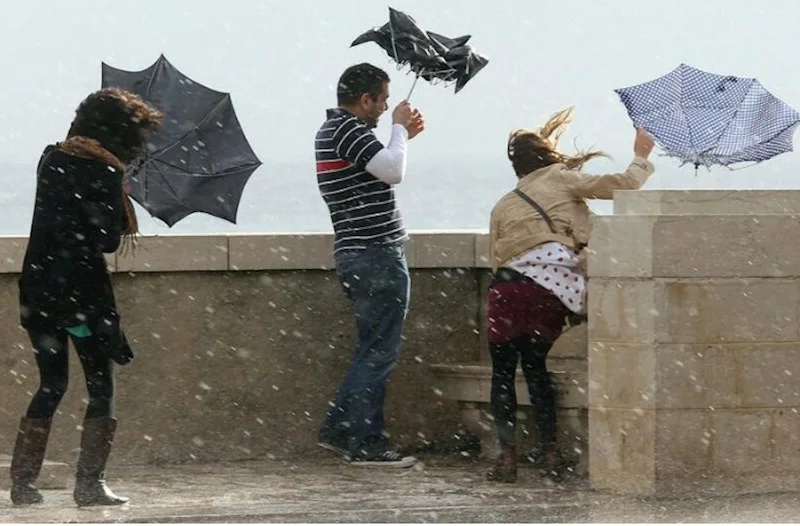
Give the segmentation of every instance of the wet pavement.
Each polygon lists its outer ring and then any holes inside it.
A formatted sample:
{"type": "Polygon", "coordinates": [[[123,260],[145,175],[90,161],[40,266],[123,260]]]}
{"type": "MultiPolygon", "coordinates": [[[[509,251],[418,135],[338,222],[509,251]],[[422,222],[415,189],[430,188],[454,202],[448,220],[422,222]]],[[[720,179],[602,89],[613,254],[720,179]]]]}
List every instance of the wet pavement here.
{"type": "Polygon", "coordinates": [[[532,468],[521,469],[519,483],[512,485],[485,482],[483,475],[489,464],[455,459],[423,458],[423,464],[404,470],[356,468],[331,458],[316,457],[302,462],[272,461],[203,465],[120,467],[109,473],[110,486],[118,493],[130,497],[132,502],[120,507],[75,508],[70,490],[44,490],[45,502],[37,506],[21,508],[12,506],[6,493],[0,500],[0,522],[240,522],[606,522],[797,522],[800,518],[800,493],[683,500],[632,499],[590,491],[585,480],[567,481],[560,487],[547,486],[532,468]]]}

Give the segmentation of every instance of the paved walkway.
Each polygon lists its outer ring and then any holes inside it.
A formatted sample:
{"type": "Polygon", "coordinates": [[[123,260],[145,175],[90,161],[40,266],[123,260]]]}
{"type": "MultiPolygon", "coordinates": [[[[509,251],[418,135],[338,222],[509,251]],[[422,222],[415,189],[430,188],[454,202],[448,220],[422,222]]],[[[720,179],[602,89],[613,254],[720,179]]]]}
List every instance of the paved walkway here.
{"type": "Polygon", "coordinates": [[[12,507],[6,493],[0,499],[0,522],[403,522],[791,522],[800,520],[800,493],[765,496],[751,496],[682,501],[639,500],[605,495],[588,490],[585,481],[573,481],[560,488],[548,487],[539,480],[532,469],[521,470],[519,483],[515,485],[490,484],[482,478],[487,464],[457,460],[426,459],[424,464],[408,470],[376,470],[352,467],[326,457],[298,463],[282,461],[213,465],[125,467],[113,469],[110,482],[116,492],[131,497],[131,502],[121,507],[76,509],[71,497],[71,490],[46,490],[44,504],[25,508],[12,507]]]}

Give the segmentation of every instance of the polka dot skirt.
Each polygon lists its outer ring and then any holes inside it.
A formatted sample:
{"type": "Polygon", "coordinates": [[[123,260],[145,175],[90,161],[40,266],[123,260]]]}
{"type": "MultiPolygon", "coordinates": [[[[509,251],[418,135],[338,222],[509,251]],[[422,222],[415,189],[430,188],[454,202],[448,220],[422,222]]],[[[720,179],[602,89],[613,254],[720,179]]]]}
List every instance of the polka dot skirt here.
{"type": "Polygon", "coordinates": [[[585,277],[579,269],[577,252],[561,243],[549,242],[540,245],[510,261],[506,266],[511,268],[529,277],[541,286],[549,290],[560,299],[567,309],[582,315],[585,311],[584,299],[585,277]]]}

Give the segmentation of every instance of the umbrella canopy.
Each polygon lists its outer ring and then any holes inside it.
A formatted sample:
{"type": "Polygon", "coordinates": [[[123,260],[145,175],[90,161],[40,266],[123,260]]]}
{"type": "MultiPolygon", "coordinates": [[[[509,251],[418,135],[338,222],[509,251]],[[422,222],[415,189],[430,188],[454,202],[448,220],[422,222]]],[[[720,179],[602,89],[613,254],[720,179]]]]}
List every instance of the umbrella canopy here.
{"type": "Polygon", "coordinates": [[[389,7],[389,22],[380,27],[365,32],[352,42],[351,47],[368,42],[375,42],[401,67],[408,67],[410,71],[416,74],[415,82],[419,77],[432,82],[456,82],[456,93],[488,63],[488,59],[474,51],[467,43],[471,35],[466,35],[453,39],[421,29],[417,23],[411,16],[389,7]]]}
{"type": "MultiPolygon", "coordinates": [[[[428,31],[428,36],[438,52],[445,60],[452,71],[446,80],[456,80],[455,93],[459,92],[480,70],[488,64],[488,59],[474,51],[467,43],[472,35],[466,35],[453,39],[428,31]]],[[[431,81],[423,72],[422,77],[431,81]]]]}
{"type": "Polygon", "coordinates": [[[714,74],[681,64],[677,69],[657,79],[634,86],[616,90],[634,124],[648,131],[668,155],[695,166],[728,165],[746,161],[759,162],[792,150],[792,137],[800,118],[798,112],[768,92],[756,79],[714,74]]]}
{"type": "Polygon", "coordinates": [[[148,147],[145,156],[128,170],[132,191],[131,196],[151,214],[171,226],[191,213],[203,212],[235,223],[241,195],[250,176],[261,164],[247,141],[232,105],[230,94],[212,90],[190,79],[179,71],[162,54],[153,65],[142,71],[134,72],[117,69],[103,63],[102,68],[102,87],[118,87],[139,95],[147,102],[164,113],[161,127],[148,138],[148,147]]]}
{"type": "Polygon", "coordinates": [[[372,29],[362,34],[352,42],[351,47],[368,42],[374,42],[378,45],[400,66],[406,66],[413,72],[418,73],[427,72],[431,74],[449,74],[451,69],[446,62],[437,52],[427,34],[419,27],[414,19],[406,14],[389,7],[389,22],[378,28],[372,29]]]}

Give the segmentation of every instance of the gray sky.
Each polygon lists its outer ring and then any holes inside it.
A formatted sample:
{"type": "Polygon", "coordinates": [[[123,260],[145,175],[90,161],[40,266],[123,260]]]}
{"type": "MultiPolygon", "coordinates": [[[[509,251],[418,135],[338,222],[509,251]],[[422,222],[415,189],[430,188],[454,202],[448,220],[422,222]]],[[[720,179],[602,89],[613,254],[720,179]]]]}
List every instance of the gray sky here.
{"type": "MultiPolygon", "coordinates": [[[[425,113],[429,129],[410,145],[410,173],[429,162],[441,166],[478,166],[487,171],[510,170],[504,157],[507,134],[514,127],[537,126],[550,113],[568,105],[576,105],[576,119],[563,145],[599,146],[614,155],[614,161],[597,161],[587,166],[590,171],[621,168],[628,162],[633,133],[629,119],[612,89],[645,81],[670,71],[681,62],[714,72],[757,78],[775,95],[800,109],[800,77],[796,69],[799,45],[800,2],[793,0],[676,0],[672,3],[622,0],[540,2],[528,0],[397,0],[389,4],[414,16],[423,27],[454,37],[469,32],[476,49],[490,58],[490,64],[460,92],[419,82],[411,101],[425,113]]],[[[44,145],[63,138],[78,101],[100,85],[100,62],[130,70],[147,68],[162,51],[181,72],[214,89],[231,92],[236,110],[252,146],[265,165],[254,177],[270,178],[270,163],[307,163],[312,170],[312,139],[326,108],[335,103],[334,85],[343,68],[353,63],[367,60],[391,72],[394,103],[406,95],[413,78],[397,71],[374,43],[348,48],[354,36],[387,20],[387,3],[358,0],[315,1],[237,0],[140,0],[136,2],[6,0],[0,22],[0,69],[5,73],[0,92],[0,166],[17,165],[33,168],[44,145]]],[[[656,159],[659,171],[647,187],[797,187],[800,162],[793,152],[749,169],[735,172],[719,169],[695,179],[691,167],[678,171],[674,160],[656,159]]],[[[19,188],[18,172],[5,169],[2,189],[19,188]]],[[[313,191],[313,173],[309,175],[302,191],[313,191]]],[[[378,132],[385,137],[389,119],[385,119],[378,132]]],[[[447,174],[456,183],[458,174],[447,174]]]]}

